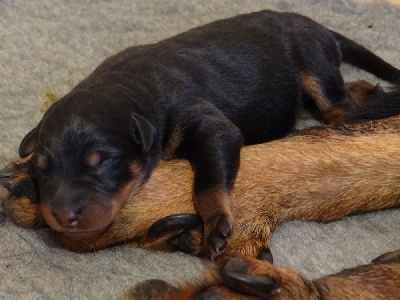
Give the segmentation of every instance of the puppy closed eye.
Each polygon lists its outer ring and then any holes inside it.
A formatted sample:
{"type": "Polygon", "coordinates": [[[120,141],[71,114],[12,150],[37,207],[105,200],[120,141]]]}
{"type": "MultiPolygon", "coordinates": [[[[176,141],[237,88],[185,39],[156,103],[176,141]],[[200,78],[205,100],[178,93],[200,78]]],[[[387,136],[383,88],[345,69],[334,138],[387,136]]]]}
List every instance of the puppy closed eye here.
{"type": "Polygon", "coordinates": [[[110,154],[105,152],[99,151],[92,151],[86,158],[86,164],[91,167],[97,167],[99,166],[114,156],[110,154]]]}

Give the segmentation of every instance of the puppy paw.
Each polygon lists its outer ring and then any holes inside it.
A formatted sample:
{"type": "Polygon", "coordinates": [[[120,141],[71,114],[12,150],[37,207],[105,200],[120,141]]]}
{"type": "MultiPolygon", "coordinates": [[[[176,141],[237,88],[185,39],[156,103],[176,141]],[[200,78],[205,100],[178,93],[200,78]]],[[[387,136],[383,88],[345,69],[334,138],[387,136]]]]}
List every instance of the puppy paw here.
{"type": "Polygon", "coordinates": [[[223,214],[219,214],[213,218],[206,221],[204,226],[205,236],[205,254],[209,259],[213,260],[227,247],[229,237],[232,235],[233,222],[233,218],[231,215],[223,214]]]}
{"type": "Polygon", "coordinates": [[[39,191],[35,177],[33,175],[33,169],[29,161],[25,159],[21,159],[12,162],[8,164],[6,168],[0,170],[0,184],[6,191],[6,197],[13,198],[25,197],[29,199],[32,203],[39,203],[39,191]]]}
{"type": "Polygon", "coordinates": [[[5,215],[18,225],[22,227],[33,229],[39,229],[46,226],[41,214],[39,203],[39,190],[32,171],[32,167],[28,160],[22,159],[10,163],[7,167],[0,171],[0,184],[5,190],[5,194],[3,200],[3,207],[5,215]]]}
{"type": "MultiPolygon", "coordinates": [[[[175,214],[163,218],[155,222],[149,229],[147,235],[148,241],[153,243],[162,240],[167,241],[170,251],[179,251],[188,254],[199,256],[207,256],[206,251],[209,247],[205,247],[204,225],[202,220],[199,215],[191,214],[175,214]]],[[[255,236],[250,227],[246,232],[240,232],[240,237],[234,234],[229,239],[229,243],[221,254],[217,256],[218,260],[227,256],[243,256],[256,257],[261,260],[272,262],[272,255],[267,246],[270,235],[270,228],[266,226],[257,231],[255,236]]],[[[221,238],[217,235],[217,240],[221,243],[221,238]]],[[[223,241],[223,246],[227,244],[223,241]]],[[[220,250],[224,247],[219,247],[220,250]]]]}

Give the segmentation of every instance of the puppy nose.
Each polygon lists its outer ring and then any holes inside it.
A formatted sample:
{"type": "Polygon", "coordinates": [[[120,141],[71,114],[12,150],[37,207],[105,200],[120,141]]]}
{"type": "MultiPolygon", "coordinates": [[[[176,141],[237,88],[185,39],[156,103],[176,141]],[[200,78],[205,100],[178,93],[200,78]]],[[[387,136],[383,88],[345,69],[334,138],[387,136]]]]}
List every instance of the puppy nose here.
{"type": "Polygon", "coordinates": [[[78,224],[78,215],[72,211],[59,211],[54,213],[57,221],[62,227],[69,228],[73,228],[77,226],[78,224]]]}

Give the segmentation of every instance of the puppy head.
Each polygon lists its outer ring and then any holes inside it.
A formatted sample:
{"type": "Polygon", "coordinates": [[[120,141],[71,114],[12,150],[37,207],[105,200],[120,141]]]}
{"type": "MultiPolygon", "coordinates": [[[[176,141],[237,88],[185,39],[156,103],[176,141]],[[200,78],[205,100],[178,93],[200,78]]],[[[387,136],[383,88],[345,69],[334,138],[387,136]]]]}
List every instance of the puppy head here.
{"type": "Polygon", "coordinates": [[[159,148],[156,129],[151,123],[133,110],[131,99],[119,95],[115,101],[116,94],[106,90],[96,94],[81,91],[69,94],[53,105],[45,114],[38,126],[23,139],[19,151],[21,158],[32,154],[31,159],[39,183],[41,208],[46,221],[54,230],[72,235],[89,236],[102,231],[114,221],[125,202],[133,196],[144,182],[159,159],[159,148]]]}

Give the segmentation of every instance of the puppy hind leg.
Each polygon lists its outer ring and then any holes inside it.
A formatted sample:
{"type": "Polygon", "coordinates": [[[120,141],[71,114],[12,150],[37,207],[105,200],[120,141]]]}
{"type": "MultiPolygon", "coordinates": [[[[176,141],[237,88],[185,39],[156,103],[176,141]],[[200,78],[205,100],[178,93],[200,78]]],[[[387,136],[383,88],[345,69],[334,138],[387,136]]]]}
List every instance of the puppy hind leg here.
{"type": "Polygon", "coordinates": [[[357,103],[351,99],[346,90],[344,82],[340,74],[339,70],[333,70],[333,68],[329,68],[324,74],[320,76],[310,71],[305,71],[300,73],[300,80],[302,89],[306,95],[308,95],[315,103],[322,116],[325,123],[330,124],[341,124],[348,121],[348,112],[357,107],[357,103]]]}

